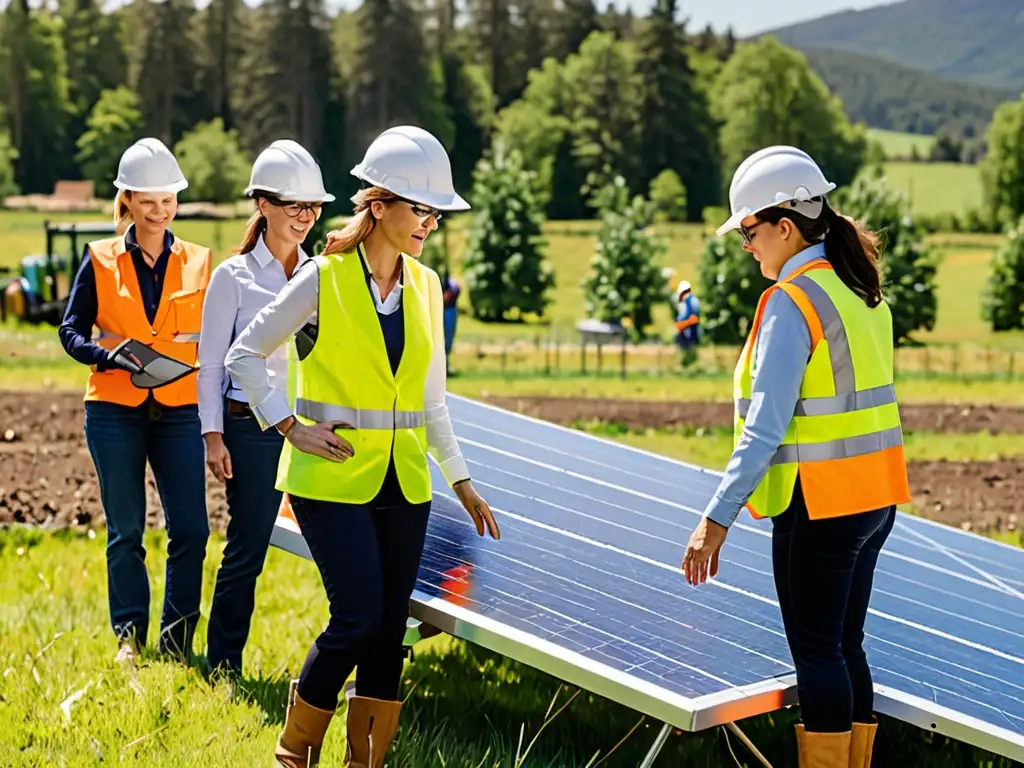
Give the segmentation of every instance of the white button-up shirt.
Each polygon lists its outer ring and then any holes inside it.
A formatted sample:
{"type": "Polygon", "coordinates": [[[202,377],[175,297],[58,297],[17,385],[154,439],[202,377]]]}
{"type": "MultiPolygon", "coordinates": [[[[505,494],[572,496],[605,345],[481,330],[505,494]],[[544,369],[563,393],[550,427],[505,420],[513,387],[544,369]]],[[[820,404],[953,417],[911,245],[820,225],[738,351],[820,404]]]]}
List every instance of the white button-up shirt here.
{"type": "MultiPolygon", "coordinates": [[[[294,414],[286,395],[272,386],[269,377],[269,355],[301,328],[317,309],[319,298],[319,273],[313,264],[297,270],[292,279],[281,293],[259,313],[257,320],[246,328],[230,348],[225,363],[236,383],[248,394],[254,414],[264,428],[277,424],[294,414]]],[[[471,477],[457,441],[446,404],[446,364],[444,346],[443,326],[438,324],[431,329],[434,338],[433,351],[426,376],[424,402],[428,451],[437,463],[449,485],[471,477]]],[[[382,302],[378,286],[371,279],[370,288],[379,314],[391,314],[399,309],[403,288],[400,280],[382,302]]],[[[439,283],[430,287],[440,292],[439,283]]]]}
{"type": "MultiPolygon", "coordinates": [[[[244,391],[233,382],[224,365],[225,357],[232,342],[249,324],[258,312],[275,298],[288,282],[282,264],[271,254],[261,235],[252,251],[230,257],[216,267],[210,278],[204,303],[198,356],[199,368],[197,381],[199,413],[202,433],[223,431],[223,397],[247,403],[244,391]]],[[[267,356],[267,373],[269,386],[287,396],[287,348],[282,345],[267,356]]],[[[300,248],[295,270],[311,257],[300,248]]]]}

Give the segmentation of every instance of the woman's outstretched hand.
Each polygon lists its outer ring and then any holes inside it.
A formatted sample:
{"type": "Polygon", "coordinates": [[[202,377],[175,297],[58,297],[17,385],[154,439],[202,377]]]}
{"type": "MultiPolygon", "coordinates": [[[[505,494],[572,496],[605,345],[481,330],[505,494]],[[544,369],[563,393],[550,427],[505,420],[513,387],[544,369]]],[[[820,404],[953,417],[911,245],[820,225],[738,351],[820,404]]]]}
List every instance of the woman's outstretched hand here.
{"type": "Polygon", "coordinates": [[[709,575],[713,577],[717,575],[719,563],[719,554],[728,532],[727,528],[704,517],[700,522],[691,536],[682,561],[682,569],[688,582],[692,585],[700,584],[706,581],[709,575]]]}
{"type": "Polygon", "coordinates": [[[485,536],[485,526],[491,537],[496,540],[500,539],[500,533],[497,524],[487,503],[474,489],[471,482],[467,480],[456,485],[454,489],[462,505],[473,519],[479,536],[485,536]]]}

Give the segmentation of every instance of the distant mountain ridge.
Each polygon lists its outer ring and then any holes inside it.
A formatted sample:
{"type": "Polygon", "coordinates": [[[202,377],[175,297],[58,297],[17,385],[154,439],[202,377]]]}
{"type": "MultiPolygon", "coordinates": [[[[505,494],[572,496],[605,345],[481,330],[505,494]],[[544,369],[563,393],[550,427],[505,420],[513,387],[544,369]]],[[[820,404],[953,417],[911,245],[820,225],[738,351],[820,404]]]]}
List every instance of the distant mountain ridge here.
{"type": "Polygon", "coordinates": [[[873,57],[842,51],[805,48],[803,52],[813,70],[842,101],[846,112],[853,121],[861,121],[872,127],[919,134],[933,134],[944,127],[956,134],[968,137],[982,137],[999,103],[1016,98],[1018,94],[1011,90],[990,88],[968,83],[940,79],[929,74],[873,57]]]}
{"type": "Polygon", "coordinates": [[[797,49],[844,51],[887,60],[940,77],[1021,93],[1024,89],[1024,3],[1020,0],[905,0],[892,4],[856,11],[846,11],[766,32],[797,49]]]}

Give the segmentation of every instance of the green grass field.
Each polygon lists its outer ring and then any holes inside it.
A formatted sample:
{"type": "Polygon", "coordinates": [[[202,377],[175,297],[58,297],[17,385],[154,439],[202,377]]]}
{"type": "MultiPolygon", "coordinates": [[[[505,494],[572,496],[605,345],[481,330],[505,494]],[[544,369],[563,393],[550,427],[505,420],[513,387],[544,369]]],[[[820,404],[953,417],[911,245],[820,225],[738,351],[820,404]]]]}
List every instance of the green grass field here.
{"type": "MultiPolygon", "coordinates": [[[[467,301],[463,301],[458,338],[463,341],[476,341],[553,338],[566,342],[576,342],[575,323],[584,316],[584,297],[579,283],[589,269],[597,226],[596,222],[550,222],[546,228],[548,256],[554,265],[557,284],[547,316],[522,323],[482,323],[466,315],[467,301]]],[[[988,274],[990,259],[1003,239],[997,235],[939,234],[929,237],[943,256],[939,274],[939,316],[935,331],[919,335],[922,341],[933,343],[973,343],[1024,348],[1021,334],[992,334],[985,325],[979,310],[981,293],[988,274]]],[[[41,214],[6,212],[0,214],[0,266],[15,267],[23,255],[41,252],[45,247],[41,214]]],[[[674,269],[678,277],[695,281],[706,232],[702,225],[662,225],[655,228],[667,246],[660,265],[674,269]]],[[[243,221],[212,222],[183,221],[173,229],[183,238],[212,245],[218,261],[230,252],[241,232],[243,221]]],[[[449,243],[451,260],[457,272],[465,247],[465,217],[450,224],[449,243]]],[[[666,307],[657,307],[653,333],[667,341],[673,333],[670,314],[666,307]]],[[[67,219],[96,220],[99,214],[79,214],[67,219]]],[[[928,166],[913,166],[914,173],[928,166]]]]}
{"type": "Polygon", "coordinates": [[[868,128],[868,139],[878,142],[881,146],[887,158],[907,158],[911,156],[912,151],[916,148],[918,156],[922,158],[927,157],[935,141],[935,136],[906,133],[882,129],[868,128]]]}
{"type": "Polygon", "coordinates": [[[885,164],[886,174],[892,186],[907,193],[913,213],[931,215],[951,212],[961,214],[970,209],[980,209],[983,201],[980,168],[976,165],[949,163],[920,163],[893,161],[885,164]]]}
{"type": "MultiPolygon", "coordinates": [[[[210,685],[202,671],[209,592],[224,543],[220,536],[210,540],[206,568],[206,595],[196,643],[197,665],[189,669],[145,651],[141,669],[133,676],[113,663],[114,645],[107,621],[103,535],[51,534],[16,527],[0,531],[0,663],[0,764],[14,768],[81,768],[104,765],[187,768],[198,765],[270,765],[275,737],[282,726],[287,680],[300,669],[306,649],[327,618],[326,603],[314,564],[272,548],[257,589],[256,611],[245,657],[246,675],[232,698],[224,684],[210,685]]],[[[387,765],[409,768],[587,768],[638,764],[651,745],[659,725],[620,705],[560,683],[545,674],[482,649],[441,636],[421,643],[404,673],[402,726],[387,765]]],[[[1001,768],[1010,762],[884,717],[876,747],[877,764],[927,765],[931,768],[1001,768]]],[[[757,765],[741,744],[718,728],[696,734],[673,734],[656,765],[701,768],[757,765]]],[[[743,730],[775,766],[795,765],[794,710],[743,720],[743,730]]],[[[162,531],[147,534],[147,562],[153,587],[151,625],[157,627],[166,544],[162,531]]],[[[341,766],[344,752],[343,710],[329,729],[321,765],[341,766]]]]}

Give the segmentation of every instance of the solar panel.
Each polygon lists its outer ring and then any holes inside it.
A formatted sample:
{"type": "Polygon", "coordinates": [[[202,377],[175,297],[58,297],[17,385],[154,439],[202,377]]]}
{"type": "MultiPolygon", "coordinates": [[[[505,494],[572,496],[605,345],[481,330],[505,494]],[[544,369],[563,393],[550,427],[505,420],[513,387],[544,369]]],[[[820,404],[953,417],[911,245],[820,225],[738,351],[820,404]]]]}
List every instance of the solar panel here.
{"type": "MultiPolygon", "coordinates": [[[[480,537],[434,465],[434,505],[411,613],[418,619],[633,708],[676,728],[695,731],[796,704],[795,679],[776,598],[771,566],[771,523],[741,516],[729,533],[717,579],[694,589],[685,582],[679,564],[688,538],[719,482],[720,474],[449,394],[451,416],[476,487],[491,505],[503,531],[500,542],[480,537]]],[[[901,513],[878,562],[865,642],[875,681],[877,711],[1018,760],[1024,756],[1024,551],[901,513]]],[[[309,558],[295,522],[280,516],[274,534],[275,545],[309,558]]]]}

